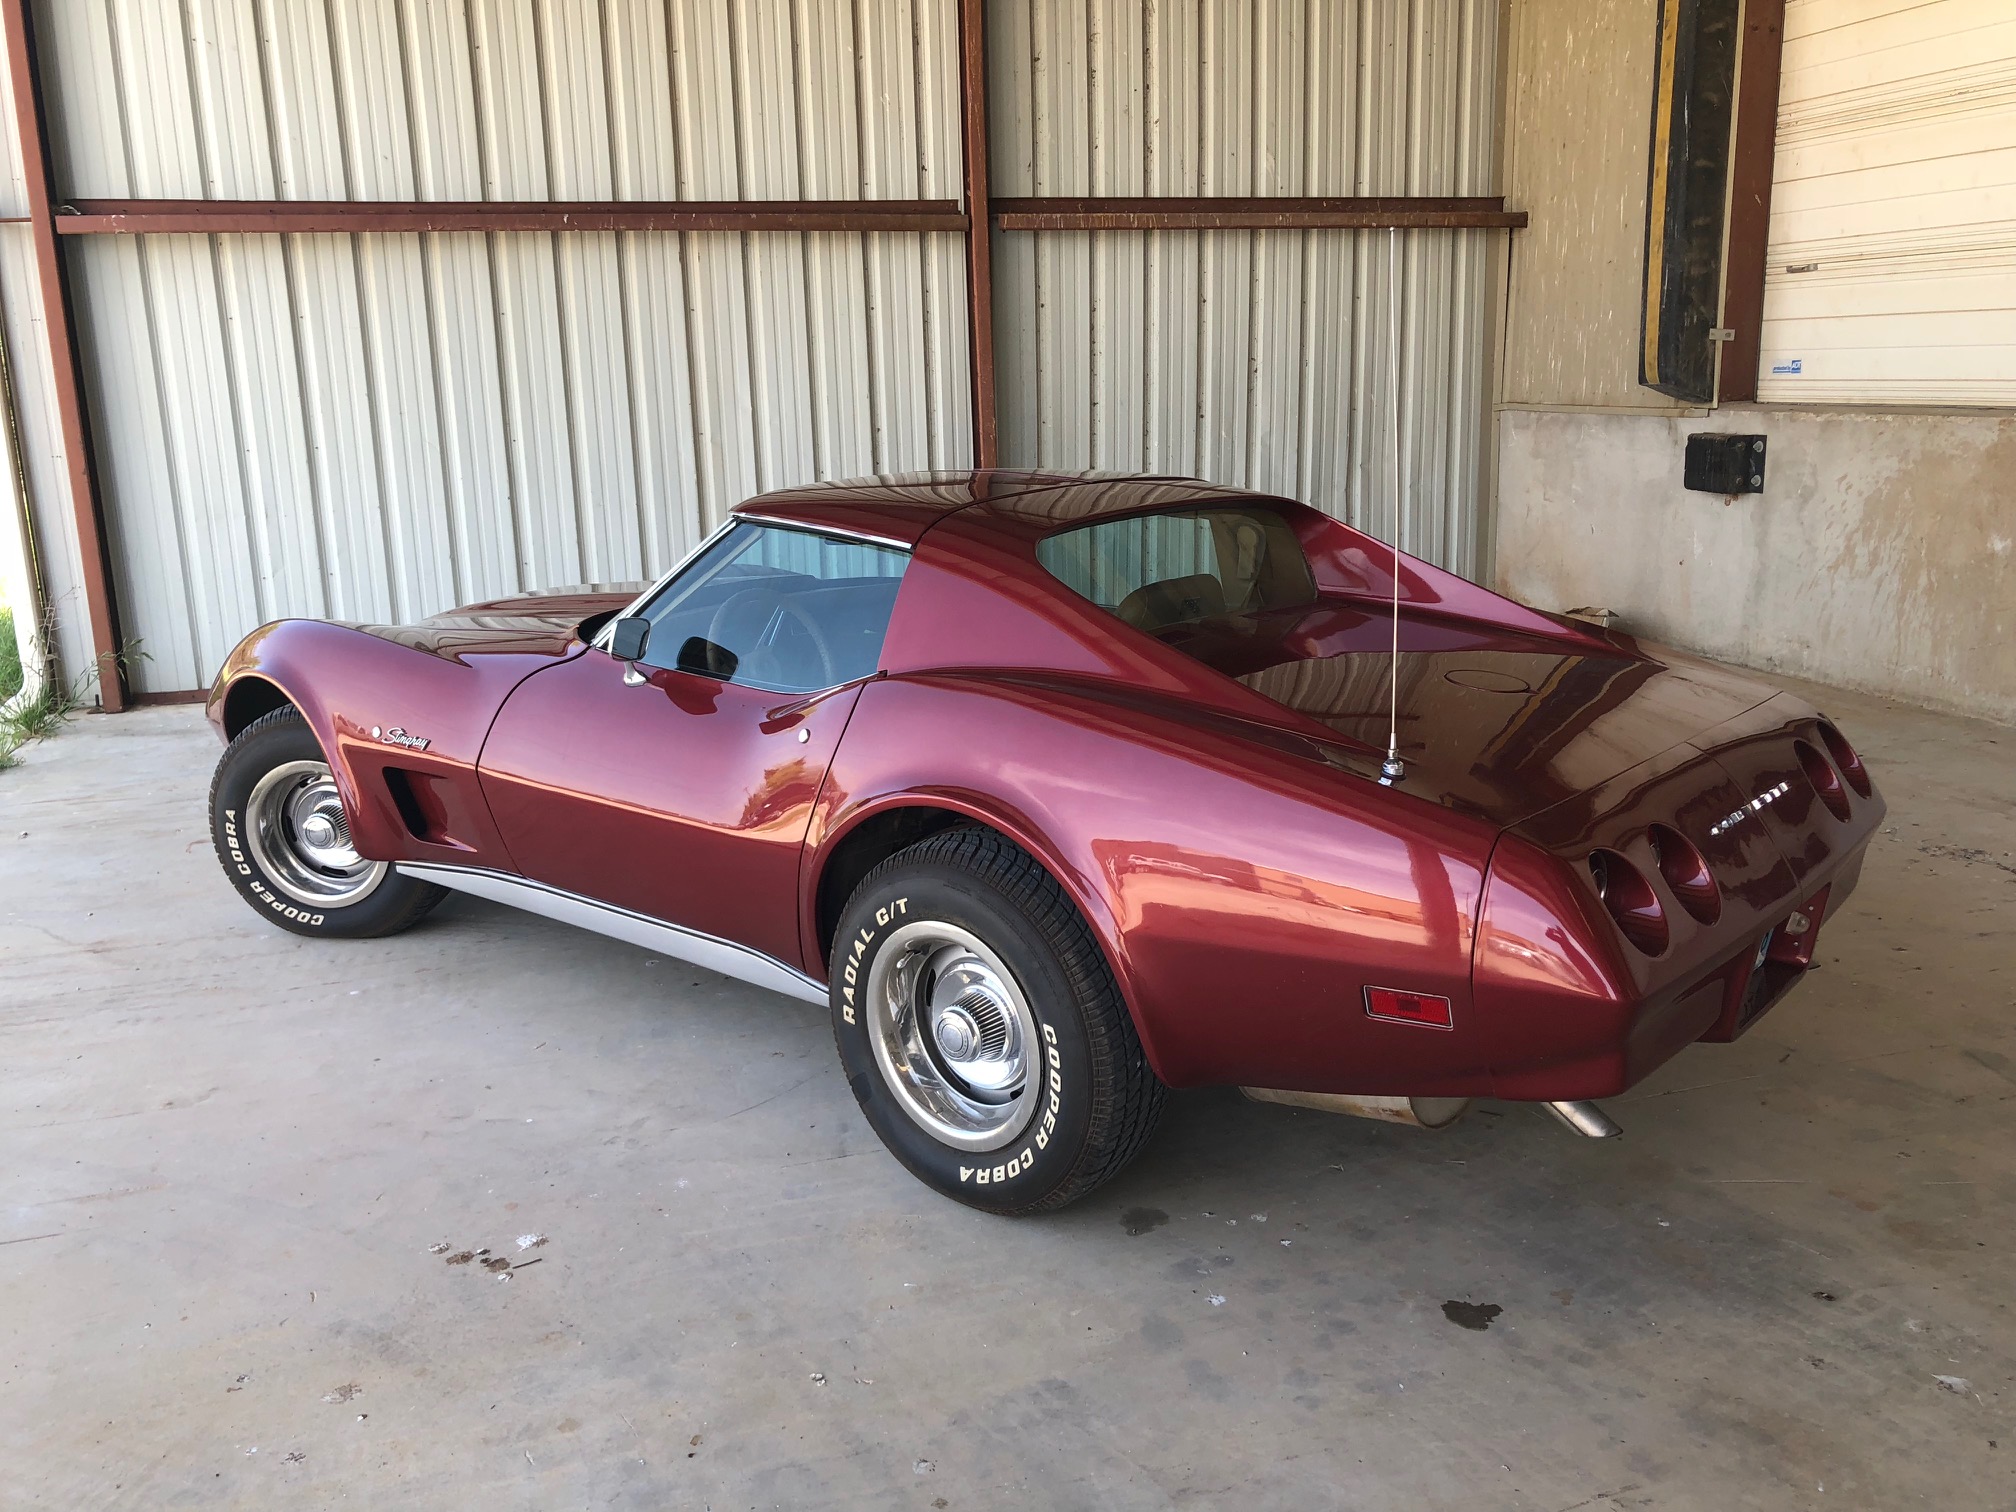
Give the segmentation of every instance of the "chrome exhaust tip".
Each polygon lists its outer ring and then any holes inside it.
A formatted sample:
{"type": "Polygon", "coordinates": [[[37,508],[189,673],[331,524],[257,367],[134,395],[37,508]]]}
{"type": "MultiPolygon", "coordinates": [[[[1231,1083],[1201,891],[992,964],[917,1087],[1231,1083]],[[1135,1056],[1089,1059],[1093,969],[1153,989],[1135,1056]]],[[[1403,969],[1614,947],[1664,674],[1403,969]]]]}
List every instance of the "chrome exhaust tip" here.
{"type": "Polygon", "coordinates": [[[1593,1139],[1608,1139],[1620,1136],[1623,1130],[1593,1100],[1544,1102],[1542,1106],[1573,1133],[1593,1139]]]}

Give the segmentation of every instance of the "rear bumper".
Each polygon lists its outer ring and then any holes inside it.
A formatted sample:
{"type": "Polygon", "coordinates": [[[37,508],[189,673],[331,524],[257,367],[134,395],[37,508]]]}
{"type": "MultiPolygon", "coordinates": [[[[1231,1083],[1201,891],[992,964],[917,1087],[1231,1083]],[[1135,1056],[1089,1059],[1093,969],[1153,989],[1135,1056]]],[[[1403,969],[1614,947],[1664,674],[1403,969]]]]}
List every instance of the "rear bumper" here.
{"type": "Polygon", "coordinates": [[[1521,1100],[1578,1100],[1615,1096],[1692,1043],[1731,1041],[1749,1030],[1805,977],[1821,930],[1843,909],[1859,880],[1868,844],[1885,816],[1883,800],[1866,781],[1829,803],[1802,767],[1822,743],[1817,716],[1792,699],[1770,703],[1527,823],[1501,841],[1487,885],[1474,976],[1474,1007],[1492,1037],[1492,1095],[1521,1100]],[[1587,857],[1600,848],[1615,864],[1649,879],[1665,922],[1656,942],[1629,942],[1588,879],[1587,857]],[[1660,824],[1677,830],[1703,854],[1720,890],[1712,910],[1686,906],[1660,873],[1659,851],[1647,837],[1660,824]]]}
{"type": "MultiPolygon", "coordinates": [[[[1869,843],[1866,837],[1831,865],[1804,877],[1797,891],[1761,912],[1738,944],[1688,968],[1677,966],[1646,994],[1604,1006],[1582,1001],[1543,1018],[1528,1013],[1516,1047],[1497,1059],[1489,1095],[1517,1101],[1572,1101],[1612,1097],[1634,1086],[1690,1044],[1731,1041],[1749,1032],[1806,977],[1818,939],[1859,883],[1869,843]],[[1758,945],[1770,930],[1770,947],[1758,963],[1758,945]]],[[[1477,1011],[1490,1015],[1499,1004],[1480,991],[1477,1011]]]]}

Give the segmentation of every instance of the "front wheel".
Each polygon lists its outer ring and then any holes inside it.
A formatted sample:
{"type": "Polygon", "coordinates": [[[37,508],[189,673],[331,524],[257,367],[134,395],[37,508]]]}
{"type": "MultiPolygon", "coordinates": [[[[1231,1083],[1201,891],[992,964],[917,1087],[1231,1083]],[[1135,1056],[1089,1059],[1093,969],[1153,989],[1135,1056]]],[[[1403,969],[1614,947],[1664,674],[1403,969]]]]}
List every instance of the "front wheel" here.
{"type": "Polygon", "coordinates": [[[351,844],[348,823],[334,778],[315,735],[297,710],[289,705],[260,717],[233,739],[220,760],[209,795],[214,848],[226,874],[247,902],[277,926],[307,936],[356,938],[386,935],[411,926],[446,895],[438,886],[399,874],[388,862],[363,859],[351,844]]]}
{"type": "Polygon", "coordinates": [[[845,910],[834,948],[831,994],[836,1042],[854,1094],[878,1137],[915,1175],[945,1195],[987,1211],[1019,1215],[1063,1207],[1116,1174],[1144,1145],[1161,1111],[1165,1089],[1148,1064],[1126,1007],[1089,927],[1052,877],[1028,854],[992,831],[966,828],[942,832],[888,859],[863,881],[845,910]]]}

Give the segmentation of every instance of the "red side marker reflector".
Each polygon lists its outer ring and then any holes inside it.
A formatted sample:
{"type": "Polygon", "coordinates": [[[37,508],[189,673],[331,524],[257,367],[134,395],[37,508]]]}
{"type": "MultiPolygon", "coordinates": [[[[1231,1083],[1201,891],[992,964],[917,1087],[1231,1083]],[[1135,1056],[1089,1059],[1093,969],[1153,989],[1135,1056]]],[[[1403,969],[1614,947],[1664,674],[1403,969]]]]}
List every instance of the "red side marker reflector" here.
{"type": "Polygon", "coordinates": [[[1405,992],[1394,989],[1368,986],[1365,990],[1366,1013],[1371,1018],[1442,1029],[1453,1029],[1453,1014],[1451,1001],[1445,997],[1405,992]]]}

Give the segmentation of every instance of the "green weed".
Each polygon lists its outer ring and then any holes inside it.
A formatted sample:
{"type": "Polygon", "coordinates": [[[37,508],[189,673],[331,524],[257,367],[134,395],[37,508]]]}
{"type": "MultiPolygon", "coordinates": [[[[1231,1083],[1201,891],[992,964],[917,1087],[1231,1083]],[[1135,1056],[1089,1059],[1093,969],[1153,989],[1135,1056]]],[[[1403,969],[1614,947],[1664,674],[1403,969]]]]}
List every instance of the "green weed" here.
{"type": "Polygon", "coordinates": [[[12,699],[23,685],[23,671],[14,630],[13,614],[10,608],[0,607],[0,705],[12,699]]]}

